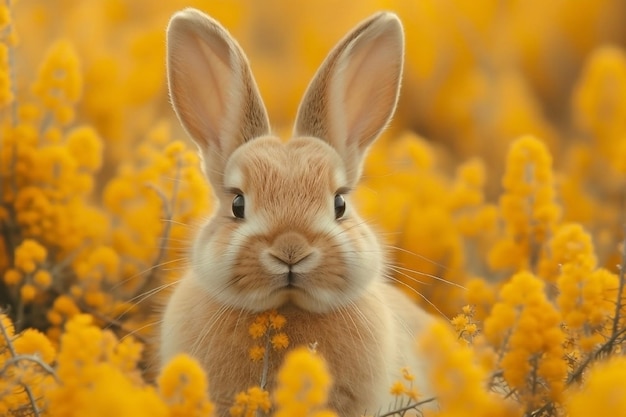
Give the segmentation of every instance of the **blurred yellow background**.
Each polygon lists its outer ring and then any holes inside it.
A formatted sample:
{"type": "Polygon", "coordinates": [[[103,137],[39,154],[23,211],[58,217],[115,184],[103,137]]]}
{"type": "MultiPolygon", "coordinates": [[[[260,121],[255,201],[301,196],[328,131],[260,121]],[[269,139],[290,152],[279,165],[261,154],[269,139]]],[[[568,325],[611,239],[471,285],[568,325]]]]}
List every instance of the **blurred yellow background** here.
{"type": "MultiPolygon", "coordinates": [[[[610,391],[626,387],[623,365],[601,368],[571,402],[565,402],[595,359],[624,352],[623,262],[626,191],[626,0],[421,0],[305,1],[6,0],[0,3],[0,304],[8,313],[0,316],[0,412],[31,410],[37,401],[56,415],[74,415],[83,409],[64,400],[88,395],[109,404],[108,389],[129,392],[124,398],[152,416],[128,385],[151,391],[139,374],[154,368],[154,356],[139,364],[142,349],[150,349],[158,320],[154,300],[182,275],[187,263],[185,253],[199,222],[211,214],[211,196],[193,147],[180,127],[169,104],[165,74],[165,27],[173,12],[192,5],[220,20],[246,51],[276,132],[287,139],[301,95],[328,51],[355,24],[380,9],[396,11],[406,30],[405,69],[400,103],[390,127],[375,144],[365,166],[362,186],[353,194],[362,214],[380,233],[389,254],[390,272],[419,303],[452,322],[458,336],[436,329],[427,354],[435,360],[443,409],[456,403],[458,415],[472,415],[469,403],[484,410],[477,398],[487,398],[478,385],[488,376],[507,398],[517,398],[526,415],[598,415],[621,414],[606,398],[626,398],[623,392],[610,391]],[[14,344],[19,355],[38,353],[46,365],[58,364],[56,371],[32,364],[21,374],[4,346],[14,344]],[[84,340],[98,353],[91,364],[105,369],[109,379],[82,370],[84,340]],[[447,382],[460,377],[476,383],[462,385],[464,396],[447,382]],[[477,347],[479,358],[457,347],[457,341],[477,347]],[[23,386],[31,386],[38,399],[27,398],[23,386]],[[103,329],[111,329],[124,338],[120,341],[103,329]],[[55,371],[63,383],[52,381],[55,371]]],[[[128,416],[136,410],[124,405],[128,416]]]]}
{"type": "MultiPolygon", "coordinates": [[[[29,97],[32,81],[51,43],[59,39],[68,40],[80,62],[82,93],[76,104],[76,120],[93,127],[103,141],[103,167],[96,176],[95,191],[102,191],[125,163],[137,164],[137,143],[155,135],[161,138],[154,152],[171,140],[185,137],[168,103],[164,68],[165,28],[172,13],[186,6],[197,7],[221,21],[236,37],[248,55],[275,131],[288,138],[296,108],[306,85],[330,48],[357,22],[380,9],[396,11],[406,29],[406,63],[400,105],[389,130],[378,143],[366,166],[364,185],[357,194],[365,215],[385,236],[392,249],[392,260],[406,273],[426,284],[415,284],[412,278],[404,278],[440,309],[450,314],[458,309],[457,287],[432,283],[431,275],[461,284],[476,275],[492,280],[502,275],[487,255],[506,231],[498,207],[507,152],[512,141],[524,134],[533,134],[548,147],[555,169],[556,202],[560,205],[560,222],[579,221],[594,235],[602,265],[614,266],[618,259],[617,245],[623,236],[617,226],[623,221],[624,177],[626,170],[626,61],[623,48],[626,43],[626,3],[620,0],[522,0],[318,1],[314,2],[266,1],[169,1],[21,0],[11,6],[17,40],[12,59],[17,96],[29,97]]],[[[205,215],[200,206],[193,216],[205,215]]]]}
{"type": "Polygon", "coordinates": [[[49,43],[58,38],[69,38],[77,49],[86,81],[80,114],[96,124],[107,140],[128,142],[146,132],[158,117],[170,117],[164,79],[164,32],[168,19],[174,11],[189,6],[197,7],[221,21],[238,40],[248,54],[275,129],[289,129],[299,100],[314,71],[333,44],[360,20],[381,9],[395,11],[403,20],[406,32],[406,66],[402,99],[392,128],[397,131],[411,129],[443,147],[457,160],[473,155],[493,157],[493,162],[498,164],[512,137],[531,132],[549,143],[552,151],[558,155],[562,141],[574,139],[576,124],[572,95],[585,63],[595,49],[604,45],[624,46],[626,42],[626,4],[619,0],[524,0],[327,1],[303,2],[278,1],[173,1],[71,0],[44,1],[21,0],[15,3],[13,12],[19,38],[16,72],[23,88],[30,81],[49,43]]]}

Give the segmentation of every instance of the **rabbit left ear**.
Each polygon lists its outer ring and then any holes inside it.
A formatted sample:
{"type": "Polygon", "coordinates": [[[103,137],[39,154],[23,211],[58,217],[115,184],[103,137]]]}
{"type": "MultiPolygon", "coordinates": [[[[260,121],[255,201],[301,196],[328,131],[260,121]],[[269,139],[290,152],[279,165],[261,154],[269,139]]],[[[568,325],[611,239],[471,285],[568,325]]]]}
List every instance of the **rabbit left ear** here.
{"type": "Polygon", "coordinates": [[[269,134],[270,129],[267,113],[250,70],[248,62],[241,48],[226,30],[215,20],[195,9],[185,9],[172,17],[167,30],[167,63],[169,87],[172,104],[182,125],[199,147],[208,165],[207,173],[213,185],[221,185],[224,166],[230,155],[236,148],[245,142],[259,136],[269,134]]]}
{"type": "Polygon", "coordinates": [[[294,132],[295,136],[313,136],[327,141],[336,149],[345,162],[350,183],[355,183],[360,175],[361,165],[365,152],[385,127],[395,110],[398,98],[403,65],[404,36],[401,22],[395,14],[383,11],[367,19],[349,33],[331,52],[321,66],[309,86],[299,107],[294,132]]]}

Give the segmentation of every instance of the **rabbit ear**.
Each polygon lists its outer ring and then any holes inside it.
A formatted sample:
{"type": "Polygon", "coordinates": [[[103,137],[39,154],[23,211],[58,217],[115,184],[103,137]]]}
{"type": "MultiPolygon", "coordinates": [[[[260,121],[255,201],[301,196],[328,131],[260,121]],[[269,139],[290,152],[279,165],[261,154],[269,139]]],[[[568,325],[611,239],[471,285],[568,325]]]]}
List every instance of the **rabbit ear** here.
{"type": "Polygon", "coordinates": [[[239,146],[245,142],[259,136],[269,134],[270,129],[267,113],[250,70],[247,58],[238,44],[218,22],[197,10],[189,8],[175,14],[170,21],[167,31],[167,63],[169,90],[174,109],[182,125],[197,144],[210,167],[209,176],[218,175],[213,180],[220,181],[225,163],[231,153],[239,146]]]}
{"type": "Polygon", "coordinates": [[[394,13],[383,12],[374,15],[355,28],[334,48],[323,63],[307,89],[298,111],[294,132],[295,136],[313,136],[328,141],[339,153],[343,159],[351,182],[356,182],[359,176],[363,157],[367,149],[385,127],[394,112],[398,97],[403,64],[404,37],[401,22],[394,13]]]}

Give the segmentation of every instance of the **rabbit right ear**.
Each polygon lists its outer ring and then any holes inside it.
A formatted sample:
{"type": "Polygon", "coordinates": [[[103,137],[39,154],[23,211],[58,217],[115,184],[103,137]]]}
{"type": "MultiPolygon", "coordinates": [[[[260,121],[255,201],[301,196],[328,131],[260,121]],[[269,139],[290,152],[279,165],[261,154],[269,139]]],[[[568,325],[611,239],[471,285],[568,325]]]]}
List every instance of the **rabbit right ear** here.
{"type": "Polygon", "coordinates": [[[189,8],[175,14],[170,21],[167,31],[167,67],[170,96],[175,111],[182,125],[199,147],[208,166],[207,174],[214,185],[221,185],[224,166],[230,155],[238,146],[258,136],[269,134],[270,129],[267,113],[250,70],[247,58],[237,43],[225,29],[216,21],[199,11],[189,8]]]}
{"type": "Polygon", "coordinates": [[[313,136],[326,141],[332,145],[343,159],[351,186],[355,184],[359,177],[365,152],[385,127],[394,112],[398,97],[403,64],[404,37],[401,22],[394,13],[383,12],[374,15],[353,29],[330,53],[319,69],[309,86],[299,107],[294,132],[294,136],[313,136]]]}

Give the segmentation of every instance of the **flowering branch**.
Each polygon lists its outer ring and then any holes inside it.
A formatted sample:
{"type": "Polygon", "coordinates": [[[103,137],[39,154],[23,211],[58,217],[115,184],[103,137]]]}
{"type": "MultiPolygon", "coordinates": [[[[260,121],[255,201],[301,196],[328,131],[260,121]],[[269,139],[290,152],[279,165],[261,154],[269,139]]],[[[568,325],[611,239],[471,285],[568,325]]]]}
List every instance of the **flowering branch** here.
{"type": "Polygon", "coordinates": [[[426,404],[436,401],[438,399],[435,397],[431,397],[424,400],[408,404],[408,405],[386,413],[377,415],[377,417],[392,417],[397,415],[404,416],[408,411],[415,410],[421,414],[421,412],[418,408],[426,404]]]}
{"type": "MultiPolygon", "coordinates": [[[[0,322],[0,331],[7,344],[7,347],[11,356],[14,361],[18,361],[20,358],[15,349],[13,345],[10,337],[1,319],[0,322]]],[[[20,383],[24,389],[28,397],[33,414],[36,417],[40,417],[40,411],[37,406],[35,397],[29,385],[24,383],[20,383]]],[[[4,372],[0,372],[1,375],[4,372]]]]}
{"type": "MultiPolygon", "coordinates": [[[[15,365],[22,361],[32,362],[36,364],[40,367],[47,373],[53,377],[57,382],[61,382],[60,381],[54,369],[49,365],[42,361],[40,357],[36,355],[31,355],[17,354],[6,360],[4,365],[0,371],[0,376],[7,370],[9,366],[15,365]]],[[[3,326],[1,322],[0,321],[0,326],[3,326]]]]}

